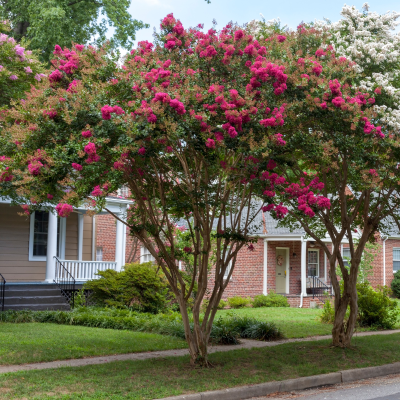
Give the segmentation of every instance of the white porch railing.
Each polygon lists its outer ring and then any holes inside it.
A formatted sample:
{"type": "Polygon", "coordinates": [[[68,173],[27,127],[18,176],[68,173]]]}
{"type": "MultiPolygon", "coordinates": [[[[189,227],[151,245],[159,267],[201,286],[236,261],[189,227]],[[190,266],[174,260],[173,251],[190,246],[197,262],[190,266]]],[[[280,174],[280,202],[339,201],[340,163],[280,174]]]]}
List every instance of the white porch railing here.
{"type": "Polygon", "coordinates": [[[65,260],[59,260],[67,270],[75,279],[77,281],[85,281],[93,279],[97,279],[100,277],[96,273],[100,271],[104,271],[108,269],[116,270],[117,266],[117,262],[99,261],[87,261],[65,260]]]}

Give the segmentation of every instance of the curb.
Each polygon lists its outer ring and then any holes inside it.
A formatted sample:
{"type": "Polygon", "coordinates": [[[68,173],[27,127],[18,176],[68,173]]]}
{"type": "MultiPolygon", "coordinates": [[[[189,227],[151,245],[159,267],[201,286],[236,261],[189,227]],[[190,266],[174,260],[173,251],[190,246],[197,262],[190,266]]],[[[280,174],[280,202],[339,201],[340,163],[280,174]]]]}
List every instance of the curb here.
{"type": "Polygon", "coordinates": [[[400,362],[380,366],[346,370],[332,373],[279,381],[270,382],[234,388],[183,395],[159,399],[157,400],[242,400],[269,395],[273,393],[286,392],[297,390],[302,390],[322,386],[346,383],[363,379],[367,379],[392,374],[400,373],[400,362]]]}

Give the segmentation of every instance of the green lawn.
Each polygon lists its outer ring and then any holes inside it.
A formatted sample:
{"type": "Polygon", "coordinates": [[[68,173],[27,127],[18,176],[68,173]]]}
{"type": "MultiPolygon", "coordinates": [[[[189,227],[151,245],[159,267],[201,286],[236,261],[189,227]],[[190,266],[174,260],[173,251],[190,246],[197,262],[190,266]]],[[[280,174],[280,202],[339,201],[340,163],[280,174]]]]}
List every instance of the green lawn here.
{"type": "Polygon", "coordinates": [[[128,361],[82,367],[12,373],[0,376],[0,399],[31,399],[35,400],[64,399],[105,399],[120,400],[124,399],[139,400],[152,399],[188,393],[294,378],[338,371],[344,369],[373,366],[400,361],[400,334],[393,335],[364,337],[353,340],[353,348],[345,350],[329,347],[329,341],[284,344],[276,347],[250,350],[236,350],[225,353],[211,354],[210,359],[215,367],[208,369],[195,369],[189,366],[189,357],[182,357],[140,361],[128,361]]]}
{"type": "Polygon", "coordinates": [[[322,313],[322,309],[296,308],[274,308],[268,307],[266,308],[247,308],[232,310],[224,310],[218,311],[217,316],[223,316],[232,311],[240,315],[244,315],[262,320],[265,320],[276,323],[279,328],[281,328],[286,338],[298,338],[319,335],[331,335],[332,325],[326,324],[322,324],[317,317],[322,313]]]}
{"type": "Polygon", "coordinates": [[[129,331],[53,324],[47,323],[0,323],[0,365],[28,363],[106,355],[126,353],[186,348],[186,342],[177,338],[163,335],[129,331]]]}

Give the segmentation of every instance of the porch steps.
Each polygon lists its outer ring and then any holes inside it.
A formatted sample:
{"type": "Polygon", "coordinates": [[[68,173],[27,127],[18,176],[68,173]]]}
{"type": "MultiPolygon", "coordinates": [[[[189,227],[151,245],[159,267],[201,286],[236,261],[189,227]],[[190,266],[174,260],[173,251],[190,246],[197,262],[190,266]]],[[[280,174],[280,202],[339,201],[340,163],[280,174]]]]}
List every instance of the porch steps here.
{"type": "Polygon", "coordinates": [[[5,310],[70,310],[70,306],[67,302],[65,298],[61,293],[60,289],[54,284],[10,284],[6,283],[4,304],[5,302],[5,310]]]}

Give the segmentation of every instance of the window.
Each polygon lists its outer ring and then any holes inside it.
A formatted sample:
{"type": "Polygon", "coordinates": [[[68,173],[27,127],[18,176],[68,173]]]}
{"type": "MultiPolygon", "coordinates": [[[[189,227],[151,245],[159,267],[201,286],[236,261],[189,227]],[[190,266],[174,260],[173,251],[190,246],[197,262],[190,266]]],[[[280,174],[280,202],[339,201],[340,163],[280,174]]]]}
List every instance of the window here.
{"type": "Polygon", "coordinates": [[[46,257],[47,253],[48,224],[49,216],[48,212],[42,211],[36,211],[34,214],[33,240],[33,250],[32,255],[35,257],[39,256],[46,257]]]}
{"type": "Polygon", "coordinates": [[[400,270],[400,249],[396,248],[394,248],[393,251],[393,271],[394,273],[400,270]]]}
{"type": "Polygon", "coordinates": [[[350,248],[343,248],[342,251],[342,256],[345,267],[350,268],[350,264],[351,258],[350,248]]]}
{"type": "MultiPolygon", "coordinates": [[[[46,211],[36,211],[31,214],[30,225],[29,250],[29,261],[46,261],[47,255],[49,213],[46,211]]],[[[66,226],[66,218],[57,218],[57,257],[64,259],[65,257],[65,248],[66,226]]]]}
{"type": "Polygon", "coordinates": [[[124,186],[119,189],[118,190],[118,195],[122,197],[127,198],[130,194],[130,192],[129,188],[130,187],[124,186]]]}
{"type": "Polygon", "coordinates": [[[153,256],[151,254],[148,249],[142,246],[141,249],[141,255],[140,262],[143,263],[150,262],[154,262],[155,260],[153,256]]]}
{"type": "Polygon", "coordinates": [[[96,261],[103,261],[103,248],[101,247],[97,247],[96,250],[96,261]]]}
{"type": "MultiPolygon", "coordinates": [[[[225,271],[224,275],[224,279],[228,279],[228,276],[230,272],[232,265],[232,259],[231,259],[225,271]]],[[[226,259],[229,253],[229,246],[226,251],[226,259]]]]}
{"type": "Polygon", "coordinates": [[[308,252],[308,276],[319,276],[319,250],[317,249],[309,249],[308,252]]]}

